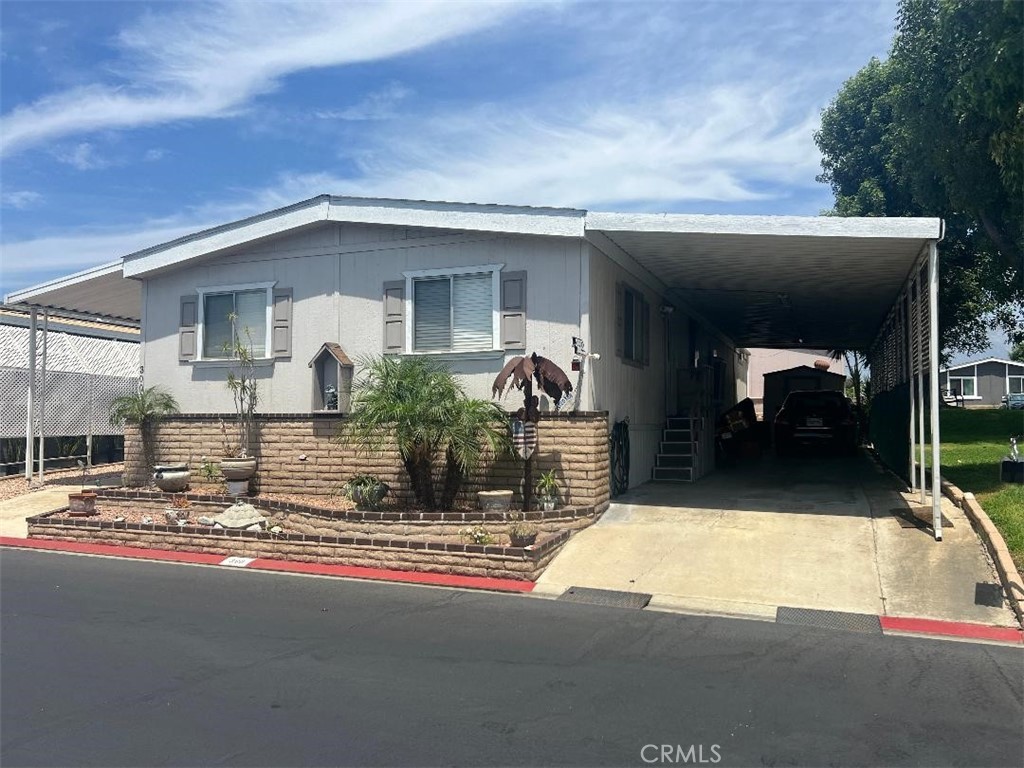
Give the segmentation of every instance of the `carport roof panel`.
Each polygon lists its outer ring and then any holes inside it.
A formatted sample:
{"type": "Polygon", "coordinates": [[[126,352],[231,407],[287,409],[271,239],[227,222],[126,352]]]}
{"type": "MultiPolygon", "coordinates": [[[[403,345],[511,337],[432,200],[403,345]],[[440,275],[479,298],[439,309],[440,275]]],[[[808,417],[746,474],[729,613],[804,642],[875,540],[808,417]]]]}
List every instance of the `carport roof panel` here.
{"type": "Polygon", "coordinates": [[[141,315],[141,292],[139,282],[123,277],[122,261],[113,262],[7,294],[7,304],[68,311],[93,316],[139,322],[141,315]]]}
{"type": "Polygon", "coordinates": [[[737,343],[746,346],[866,349],[870,345],[928,241],[941,237],[941,219],[666,215],[636,214],[588,214],[588,231],[597,230],[665,285],[670,293],[697,311],[737,343]]]}

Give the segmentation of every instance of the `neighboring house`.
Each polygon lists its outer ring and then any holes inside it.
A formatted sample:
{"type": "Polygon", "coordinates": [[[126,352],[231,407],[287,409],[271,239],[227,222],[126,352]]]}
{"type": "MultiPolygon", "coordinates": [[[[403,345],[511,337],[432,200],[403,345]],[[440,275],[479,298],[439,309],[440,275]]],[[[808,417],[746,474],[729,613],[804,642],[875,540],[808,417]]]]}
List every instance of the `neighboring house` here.
{"type": "Polygon", "coordinates": [[[999,406],[1006,395],[1013,393],[1024,393],[1024,363],[998,358],[987,358],[941,369],[940,374],[940,387],[945,393],[963,401],[967,407],[990,407],[999,406]]]}
{"type": "MultiPolygon", "coordinates": [[[[139,251],[110,264],[13,294],[12,300],[36,306],[92,308],[100,295],[112,314],[141,318],[144,383],[167,387],[188,413],[221,413],[233,410],[225,378],[234,365],[225,346],[237,333],[253,344],[262,413],[307,413],[333,406],[344,411],[349,377],[358,379],[362,359],[380,354],[427,355],[451,365],[470,395],[490,399],[493,380],[510,356],[535,352],[562,367],[574,382],[574,409],[607,412],[609,424],[629,419],[631,485],[651,478],[670,415],[694,420],[694,454],[713,448],[713,418],[746,394],[747,346],[867,347],[876,339],[909,271],[942,230],[938,219],[844,219],[836,217],[719,216],[604,213],[572,209],[322,196],[139,251]],[[583,371],[573,371],[575,337],[601,359],[586,359],[583,371]]],[[[520,406],[519,392],[511,392],[501,404],[513,411],[520,406]]],[[[713,457],[690,476],[696,477],[713,467],[713,457]]],[[[552,411],[556,405],[542,395],[541,410],[552,411]]]]}
{"type": "MultiPolygon", "coordinates": [[[[47,460],[64,455],[74,446],[82,452],[71,457],[92,458],[93,438],[120,435],[123,429],[109,424],[109,405],[115,397],[137,390],[139,380],[140,349],[139,328],[52,313],[46,323],[38,322],[36,344],[36,384],[32,432],[36,440],[41,433],[48,439],[47,460]],[[66,438],[84,438],[83,442],[66,438]]],[[[30,313],[18,308],[3,306],[0,310],[0,421],[0,474],[11,474],[24,465],[28,401],[30,350],[30,313]]],[[[97,458],[111,459],[111,453],[119,451],[111,440],[104,440],[97,458]]]]}
{"type": "Polygon", "coordinates": [[[844,391],[846,378],[844,374],[832,372],[817,367],[803,365],[788,369],[764,374],[764,396],[763,403],[765,420],[772,423],[788,394],[793,391],[823,390],[844,391]]]}
{"type": "Polygon", "coordinates": [[[765,393],[765,375],[771,373],[801,366],[814,367],[825,363],[831,372],[846,376],[844,359],[832,360],[827,350],[777,349],[754,348],[749,350],[749,361],[746,380],[747,397],[752,399],[759,417],[763,418],[765,393]]]}

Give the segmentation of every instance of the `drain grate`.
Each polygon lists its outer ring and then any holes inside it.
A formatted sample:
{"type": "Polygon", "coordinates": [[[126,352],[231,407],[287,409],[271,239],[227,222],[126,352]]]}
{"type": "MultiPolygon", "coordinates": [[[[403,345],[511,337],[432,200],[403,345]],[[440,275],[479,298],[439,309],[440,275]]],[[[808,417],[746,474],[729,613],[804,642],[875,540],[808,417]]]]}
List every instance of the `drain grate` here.
{"type": "Polygon", "coordinates": [[[642,609],[646,607],[652,598],[651,594],[589,588],[573,586],[557,598],[564,601],[604,606],[637,609],[642,609]]]}
{"type": "Polygon", "coordinates": [[[777,608],[776,623],[811,626],[829,629],[864,632],[881,634],[881,627],[879,617],[875,615],[780,606],[777,608]]]}
{"type": "Polygon", "coordinates": [[[1003,607],[1004,601],[1002,588],[1001,584],[994,583],[978,582],[975,589],[975,604],[977,605],[1000,608],[1003,607]]]}
{"type": "MultiPolygon", "coordinates": [[[[932,511],[931,507],[918,507],[903,507],[890,509],[890,513],[895,517],[902,528],[931,529],[932,525],[932,511]]],[[[950,520],[943,513],[942,518],[942,525],[947,528],[953,528],[954,526],[950,520]]]]}

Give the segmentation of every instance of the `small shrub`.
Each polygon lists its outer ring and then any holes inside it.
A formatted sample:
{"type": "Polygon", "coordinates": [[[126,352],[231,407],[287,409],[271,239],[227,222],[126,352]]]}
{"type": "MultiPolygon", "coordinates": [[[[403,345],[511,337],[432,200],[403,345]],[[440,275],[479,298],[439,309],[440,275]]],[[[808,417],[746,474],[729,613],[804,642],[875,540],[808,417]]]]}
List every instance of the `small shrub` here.
{"type": "Polygon", "coordinates": [[[464,529],[460,532],[462,536],[468,543],[480,545],[489,545],[495,543],[495,537],[482,526],[476,526],[464,529]]]}

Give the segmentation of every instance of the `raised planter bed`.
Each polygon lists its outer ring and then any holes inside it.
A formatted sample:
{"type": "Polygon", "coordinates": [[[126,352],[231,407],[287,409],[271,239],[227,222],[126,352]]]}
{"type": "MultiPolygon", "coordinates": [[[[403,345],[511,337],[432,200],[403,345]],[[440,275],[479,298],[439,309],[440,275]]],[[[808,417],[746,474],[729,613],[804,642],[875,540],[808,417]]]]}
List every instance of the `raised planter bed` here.
{"type": "MultiPolygon", "coordinates": [[[[535,580],[573,531],[591,524],[603,510],[567,508],[548,512],[531,512],[526,516],[541,532],[533,547],[469,544],[462,538],[462,530],[468,525],[492,525],[496,535],[506,524],[501,515],[465,511],[428,513],[416,511],[375,512],[325,509],[303,504],[255,498],[249,499],[269,520],[269,526],[281,526],[283,532],[218,529],[194,524],[166,525],[162,515],[172,495],[140,490],[103,490],[96,503],[102,519],[73,519],[61,511],[28,519],[29,537],[276,559],[529,580],[535,580]],[[134,519],[142,509],[154,519],[154,523],[112,520],[111,510],[132,510],[134,519]]],[[[231,505],[234,499],[228,496],[188,494],[191,516],[212,515],[231,505]]]]}

